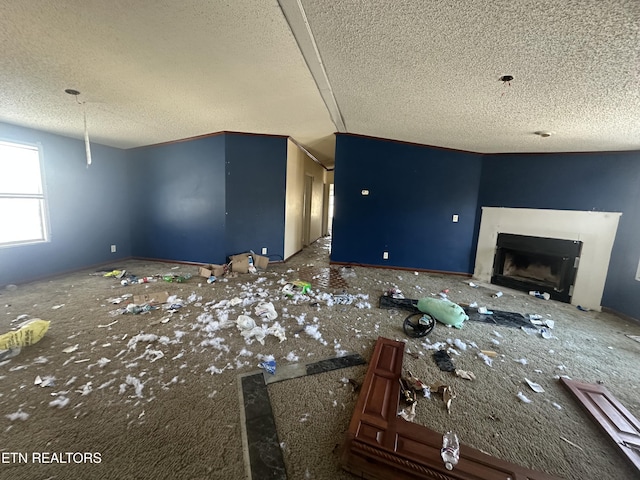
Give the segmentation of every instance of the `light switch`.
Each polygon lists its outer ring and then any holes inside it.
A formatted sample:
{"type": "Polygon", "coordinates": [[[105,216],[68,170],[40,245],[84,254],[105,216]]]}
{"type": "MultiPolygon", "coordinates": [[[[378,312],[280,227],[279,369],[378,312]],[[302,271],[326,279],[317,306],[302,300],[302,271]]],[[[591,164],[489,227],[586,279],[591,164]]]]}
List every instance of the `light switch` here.
{"type": "Polygon", "coordinates": [[[459,221],[459,216],[458,214],[454,214],[452,218],[452,220],[455,224],[456,223],[459,221]]]}

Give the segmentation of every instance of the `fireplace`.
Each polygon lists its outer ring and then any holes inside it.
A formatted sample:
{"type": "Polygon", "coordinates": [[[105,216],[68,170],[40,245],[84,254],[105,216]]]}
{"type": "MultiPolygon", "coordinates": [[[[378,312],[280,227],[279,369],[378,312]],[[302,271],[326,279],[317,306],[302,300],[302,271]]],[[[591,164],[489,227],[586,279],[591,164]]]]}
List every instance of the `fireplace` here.
{"type": "MultiPolygon", "coordinates": [[[[579,265],[569,303],[599,311],[608,271],[609,263],[621,212],[609,212],[516,208],[483,206],[477,245],[473,277],[479,281],[489,283],[494,275],[494,266],[499,234],[509,234],[550,239],[560,239],[581,243],[579,254],[579,265]]],[[[546,286],[538,285],[532,289],[527,286],[526,290],[543,290],[546,286]]],[[[554,292],[549,288],[549,294],[554,292]]]]}
{"type": "Polygon", "coordinates": [[[549,293],[554,300],[570,303],[577,272],[582,246],[581,241],[501,233],[498,234],[491,283],[525,291],[535,290],[549,293]]]}

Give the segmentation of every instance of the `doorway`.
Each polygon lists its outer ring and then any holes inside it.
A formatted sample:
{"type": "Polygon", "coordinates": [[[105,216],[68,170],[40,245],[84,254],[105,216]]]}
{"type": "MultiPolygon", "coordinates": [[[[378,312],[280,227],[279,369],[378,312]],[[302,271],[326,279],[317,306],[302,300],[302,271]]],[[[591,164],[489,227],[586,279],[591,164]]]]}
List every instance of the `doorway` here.
{"type": "Polygon", "coordinates": [[[310,244],[311,228],[311,215],[312,207],[313,187],[314,177],[311,175],[305,174],[303,200],[303,211],[302,234],[302,243],[304,248],[310,244]]]}

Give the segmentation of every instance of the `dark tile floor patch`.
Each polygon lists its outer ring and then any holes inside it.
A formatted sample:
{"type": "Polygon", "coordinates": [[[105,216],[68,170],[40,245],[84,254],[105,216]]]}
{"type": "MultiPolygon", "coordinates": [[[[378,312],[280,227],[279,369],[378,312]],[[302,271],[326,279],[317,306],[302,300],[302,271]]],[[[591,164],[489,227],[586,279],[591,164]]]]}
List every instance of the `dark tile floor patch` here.
{"type": "Polygon", "coordinates": [[[311,375],[330,371],[343,368],[365,364],[367,362],[358,354],[345,355],[347,356],[333,358],[313,363],[307,365],[307,375],[311,375]]]}
{"type": "MultiPolygon", "coordinates": [[[[245,427],[249,460],[249,465],[252,480],[286,480],[287,476],[267,387],[263,371],[250,375],[240,377],[244,407],[245,427]]],[[[286,377],[278,381],[331,371],[338,369],[365,364],[364,358],[358,354],[350,354],[345,356],[328,359],[300,366],[305,368],[293,369],[286,377]]]]}
{"type": "Polygon", "coordinates": [[[514,312],[507,312],[494,310],[492,315],[488,315],[480,314],[477,309],[471,308],[464,308],[465,311],[469,317],[469,320],[514,328],[519,328],[523,326],[531,327],[532,325],[522,314],[514,312]]]}
{"type": "Polygon", "coordinates": [[[251,474],[252,480],[259,480],[264,479],[283,480],[287,479],[286,471],[277,433],[275,422],[267,389],[262,373],[257,373],[253,375],[242,377],[242,385],[245,414],[245,424],[249,454],[251,474]]]}
{"type": "Polygon", "coordinates": [[[330,267],[306,267],[300,267],[298,271],[296,272],[298,277],[297,279],[311,283],[312,288],[321,288],[333,290],[347,290],[349,287],[348,283],[342,276],[338,269],[330,267]]]}

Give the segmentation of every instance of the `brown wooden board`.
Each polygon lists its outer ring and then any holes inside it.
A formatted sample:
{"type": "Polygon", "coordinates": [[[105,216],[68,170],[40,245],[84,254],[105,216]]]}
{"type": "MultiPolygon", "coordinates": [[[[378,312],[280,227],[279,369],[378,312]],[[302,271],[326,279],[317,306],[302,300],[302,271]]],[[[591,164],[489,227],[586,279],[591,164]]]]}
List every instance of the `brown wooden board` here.
{"type": "Polygon", "coordinates": [[[440,456],[442,434],[423,426],[408,422],[397,416],[400,393],[400,380],[403,361],[404,343],[379,337],[368,368],[341,453],[341,461],[343,468],[362,478],[381,480],[428,480],[557,480],[557,478],[545,473],[533,471],[488,455],[461,443],[459,464],[451,471],[447,471],[440,456]]]}
{"type": "Polygon", "coordinates": [[[607,433],[616,444],[620,450],[640,472],[640,423],[604,386],[579,382],[560,377],[561,381],[571,392],[603,430],[607,433]]]}

